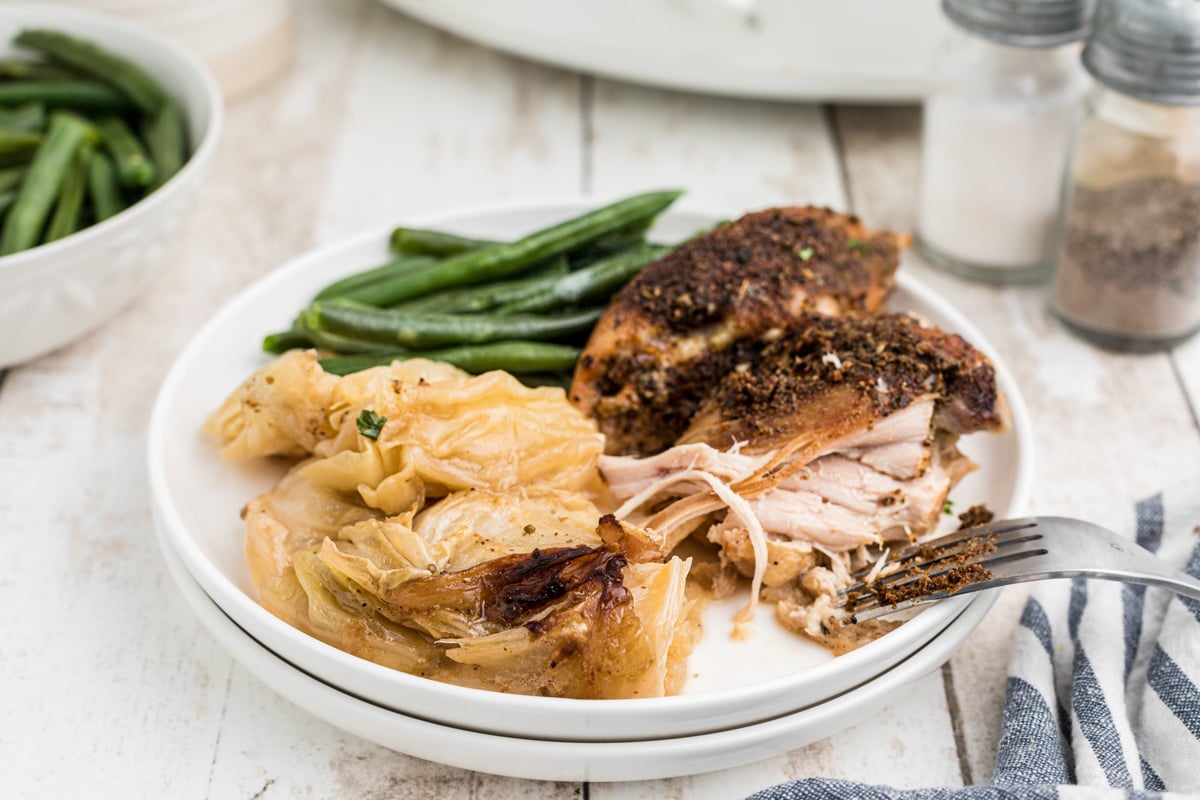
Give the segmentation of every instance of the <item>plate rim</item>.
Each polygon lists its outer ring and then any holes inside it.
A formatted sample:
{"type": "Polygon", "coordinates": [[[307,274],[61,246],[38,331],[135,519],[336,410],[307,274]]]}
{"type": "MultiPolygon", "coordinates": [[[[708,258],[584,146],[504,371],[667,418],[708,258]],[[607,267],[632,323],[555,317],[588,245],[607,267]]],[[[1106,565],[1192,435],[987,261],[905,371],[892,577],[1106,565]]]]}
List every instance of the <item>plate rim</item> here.
{"type": "MultiPolygon", "coordinates": [[[[447,703],[485,702],[514,711],[529,712],[525,705],[533,701],[546,713],[585,713],[591,718],[658,714],[683,707],[700,716],[762,694],[785,693],[796,676],[786,675],[763,682],[690,695],[604,700],[527,696],[459,686],[429,679],[385,667],[327,644],[279,619],[237,586],[205,556],[183,522],[166,484],[163,441],[170,435],[166,417],[169,403],[196,354],[202,351],[207,339],[260,293],[340,251],[352,250],[376,241],[384,243],[394,224],[377,225],[333,240],[294,257],[260,276],[223,303],[189,340],[170,367],[155,398],[147,438],[147,471],[156,524],[163,525],[185,567],[216,604],[237,621],[244,612],[256,623],[283,637],[302,637],[305,643],[350,669],[364,670],[407,690],[435,695],[447,703]],[[225,607],[232,600],[234,611],[225,607]]],[[[1017,474],[1009,509],[1014,517],[1021,514],[1026,506],[1033,473],[1032,428],[1019,388],[987,338],[945,298],[903,270],[897,273],[897,285],[945,313],[952,326],[992,359],[1012,410],[1013,432],[1017,437],[1017,474]]],[[[577,195],[522,199],[451,208],[414,217],[411,224],[453,226],[458,219],[521,212],[569,213],[607,201],[610,195],[577,195]]],[[[975,595],[947,599],[935,605],[900,629],[917,633],[936,626],[936,631],[925,638],[925,644],[963,613],[975,595]]],[[[817,679],[873,661],[872,644],[803,670],[817,679]]],[[[664,213],[700,215],[715,220],[745,213],[715,210],[684,201],[664,213]]]]}

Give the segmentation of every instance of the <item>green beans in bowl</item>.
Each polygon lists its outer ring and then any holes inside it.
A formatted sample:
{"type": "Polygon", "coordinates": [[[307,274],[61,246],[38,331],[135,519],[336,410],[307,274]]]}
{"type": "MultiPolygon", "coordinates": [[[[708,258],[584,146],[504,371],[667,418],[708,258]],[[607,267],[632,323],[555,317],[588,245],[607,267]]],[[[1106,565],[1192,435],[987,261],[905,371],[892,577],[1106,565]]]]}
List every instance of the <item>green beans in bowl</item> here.
{"type": "Polygon", "coordinates": [[[222,123],[222,97],[207,68],[183,48],[146,29],[94,13],[61,6],[23,3],[0,5],[0,367],[24,362],[57,348],[98,327],[131,302],[170,261],[170,245],[207,172],[222,123]]]}

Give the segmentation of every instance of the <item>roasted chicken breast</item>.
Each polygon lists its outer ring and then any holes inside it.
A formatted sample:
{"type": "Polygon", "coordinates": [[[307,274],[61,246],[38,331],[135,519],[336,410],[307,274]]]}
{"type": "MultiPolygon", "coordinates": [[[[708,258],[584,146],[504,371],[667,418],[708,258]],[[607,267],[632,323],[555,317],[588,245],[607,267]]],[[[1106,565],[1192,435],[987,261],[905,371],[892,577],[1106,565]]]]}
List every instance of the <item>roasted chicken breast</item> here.
{"type": "Polygon", "coordinates": [[[570,393],[571,402],[598,421],[609,454],[649,455],[670,447],[687,428],[710,388],[737,365],[806,314],[836,315],[851,310],[879,311],[892,285],[903,239],[890,233],[869,231],[857,218],[819,207],[786,207],[754,212],[685,243],[647,268],[617,294],[598,323],[578,363],[570,393]]]}

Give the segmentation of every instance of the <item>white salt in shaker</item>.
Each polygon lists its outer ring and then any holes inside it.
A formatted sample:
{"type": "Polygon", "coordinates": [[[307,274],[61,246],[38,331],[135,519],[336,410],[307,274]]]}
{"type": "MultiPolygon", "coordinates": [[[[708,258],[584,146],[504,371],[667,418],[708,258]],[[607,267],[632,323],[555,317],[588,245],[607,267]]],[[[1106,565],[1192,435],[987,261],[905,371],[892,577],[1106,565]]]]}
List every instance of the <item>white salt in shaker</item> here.
{"type": "Polygon", "coordinates": [[[1058,211],[1062,173],[1076,117],[1090,82],[1079,61],[1079,42],[1086,32],[1091,0],[943,0],[943,9],[954,28],[938,60],[924,107],[924,126],[916,244],[931,264],[967,277],[995,282],[1032,282],[1047,277],[1053,227],[1058,211]]]}

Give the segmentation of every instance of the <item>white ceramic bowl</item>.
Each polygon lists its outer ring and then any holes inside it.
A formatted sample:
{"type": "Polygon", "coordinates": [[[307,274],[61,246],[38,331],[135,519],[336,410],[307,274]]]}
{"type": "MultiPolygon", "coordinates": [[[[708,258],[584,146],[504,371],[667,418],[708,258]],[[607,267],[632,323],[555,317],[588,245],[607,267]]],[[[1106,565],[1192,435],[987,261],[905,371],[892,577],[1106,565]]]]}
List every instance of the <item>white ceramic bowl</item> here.
{"type": "MultiPolygon", "coordinates": [[[[952,622],[974,600],[963,596],[932,606],[895,631],[836,660],[826,650],[780,628],[770,607],[759,608],[753,637],[744,643],[728,641],[732,615],[745,598],[710,605],[704,617],[705,634],[690,660],[685,693],[677,697],[604,701],[520,696],[451,686],[388,669],[330,647],[277,619],[259,605],[243,558],[243,525],[237,513],[247,500],[275,485],[284,466],[271,460],[229,464],[218,459],[215,444],[200,435],[200,424],[243,379],[267,361],[257,348],[264,333],[287,327],[296,312],[324,283],[387,259],[387,229],[377,229],[301,257],[254,284],[219,311],[194,338],[166,377],[152,416],[148,448],[152,503],[157,526],[204,591],[243,629],[274,652],[309,673],[352,694],[406,714],[464,728],[522,737],[584,741],[611,741],[685,735],[722,730],[778,716],[817,703],[869,680],[916,651],[952,622]]],[[[1014,410],[1014,430],[1006,434],[966,437],[962,447],[982,468],[961,482],[952,496],[964,507],[982,501],[1001,516],[1021,514],[1032,468],[1031,429],[1018,391],[1002,364],[996,363],[1001,384],[1014,410]]],[[[414,222],[479,236],[512,237],[597,205],[577,200],[458,213],[414,222]]],[[[950,304],[902,273],[891,305],[911,309],[989,349],[982,337],[950,304]]],[[[727,216],[672,210],[660,219],[654,235],[672,242],[727,216]]]]}
{"type": "Polygon", "coordinates": [[[161,82],[179,105],[185,117],[192,153],[182,170],[157,191],[113,217],[56,242],[0,258],[0,368],[26,361],[59,347],[95,329],[130,303],[158,273],[170,267],[170,251],[186,212],[195,199],[210,165],[222,124],[223,108],[220,93],[207,68],[186,50],[148,29],[76,8],[38,3],[0,3],[0,58],[17,54],[10,40],[24,27],[43,27],[61,30],[94,41],[132,60],[161,82]]]}
{"type": "Polygon", "coordinates": [[[344,692],[305,673],[266,648],[234,623],[204,592],[184,568],[168,542],[160,538],[164,557],[178,587],[205,627],[246,669],[284,698],[326,722],[398,752],[457,767],[519,778],[561,781],[623,781],[659,779],[725,769],[776,756],[855,725],[903,696],[905,689],[946,662],[985,615],[992,602],[990,595],[975,602],[942,632],[902,662],[860,686],[819,704],[766,721],[712,733],[629,742],[584,742],[531,739],[488,734],[442,725],[392,711],[344,692]]]}

